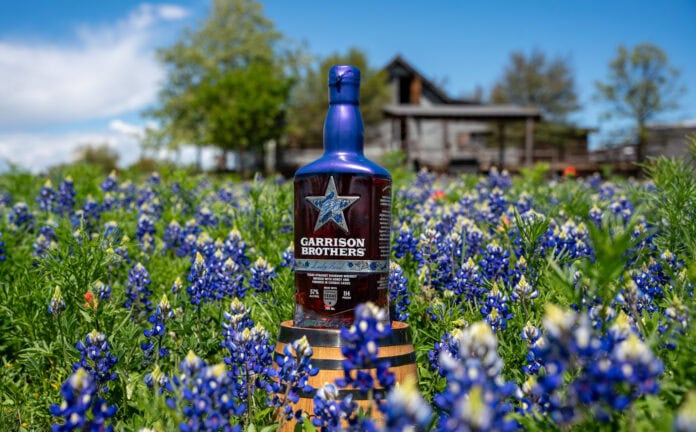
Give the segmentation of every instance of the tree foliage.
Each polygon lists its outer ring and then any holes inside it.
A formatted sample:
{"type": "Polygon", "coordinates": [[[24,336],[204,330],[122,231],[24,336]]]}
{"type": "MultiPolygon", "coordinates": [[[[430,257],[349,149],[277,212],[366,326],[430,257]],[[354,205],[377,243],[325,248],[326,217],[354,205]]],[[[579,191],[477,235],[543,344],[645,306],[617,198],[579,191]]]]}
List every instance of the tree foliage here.
{"type": "Polygon", "coordinates": [[[545,118],[557,122],[565,122],[568,114],[578,110],[579,106],[572,69],[566,59],[560,58],[548,59],[543,52],[535,50],[528,55],[522,52],[512,52],[509,61],[500,80],[495,84],[491,94],[491,101],[497,103],[511,103],[526,106],[535,106],[539,108],[545,118]]]}
{"type": "Polygon", "coordinates": [[[611,108],[606,114],[607,117],[621,117],[631,119],[635,124],[637,131],[637,161],[642,161],[645,155],[646,133],[646,124],[658,114],[677,107],[677,99],[684,89],[679,83],[679,70],[669,64],[668,55],[657,46],[647,43],[637,45],[630,50],[624,46],[619,46],[617,56],[609,63],[609,73],[606,82],[596,82],[597,99],[608,103],[611,108]]]}
{"type": "Polygon", "coordinates": [[[366,136],[368,140],[374,135],[376,126],[380,123],[383,117],[383,106],[389,102],[389,91],[386,72],[381,69],[375,68],[368,64],[367,54],[356,48],[352,48],[345,54],[335,54],[322,59],[316,64],[305,68],[302,78],[293,90],[288,115],[288,139],[292,146],[313,147],[320,147],[323,139],[323,122],[328,106],[328,72],[333,65],[346,64],[357,66],[361,72],[361,110],[365,126],[366,136]]]}
{"type": "Polygon", "coordinates": [[[180,144],[213,145],[223,150],[261,149],[266,141],[279,137],[283,131],[281,120],[293,81],[292,72],[296,54],[270,20],[264,17],[261,5],[251,0],[214,0],[208,17],[197,30],[187,30],[173,46],[160,50],[158,54],[167,71],[166,81],[160,92],[160,106],[148,114],[160,121],[162,125],[153,140],[176,149],[180,144]]]}

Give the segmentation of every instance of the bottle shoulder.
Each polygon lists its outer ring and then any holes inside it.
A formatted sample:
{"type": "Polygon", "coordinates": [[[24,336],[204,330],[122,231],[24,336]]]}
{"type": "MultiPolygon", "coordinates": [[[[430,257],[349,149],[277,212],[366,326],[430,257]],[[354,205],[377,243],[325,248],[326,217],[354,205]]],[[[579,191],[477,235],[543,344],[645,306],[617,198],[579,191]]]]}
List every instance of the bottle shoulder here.
{"type": "Polygon", "coordinates": [[[391,178],[390,174],[387,170],[376,163],[370,160],[363,155],[346,153],[333,153],[324,155],[320,158],[302,167],[295,173],[295,177],[311,175],[323,173],[335,173],[356,174],[375,175],[380,177],[391,178]]]}

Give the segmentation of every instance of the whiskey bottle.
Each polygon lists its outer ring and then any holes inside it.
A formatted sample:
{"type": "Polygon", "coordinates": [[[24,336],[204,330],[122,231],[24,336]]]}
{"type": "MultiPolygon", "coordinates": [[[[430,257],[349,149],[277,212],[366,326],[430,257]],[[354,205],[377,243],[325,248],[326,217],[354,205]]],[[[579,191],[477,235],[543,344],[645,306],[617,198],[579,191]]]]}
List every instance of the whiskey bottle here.
{"type": "Polygon", "coordinates": [[[365,157],[363,153],[364,129],[359,106],[360,71],[352,66],[333,66],[329,73],[329,106],[324,125],[324,154],[317,160],[299,169],[294,179],[295,306],[294,325],[302,327],[337,328],[351,323],[356,305],[369,301],[388,309],[388,280],[390,245],[391,189],[391,177],[388,171],[365,157]]]}

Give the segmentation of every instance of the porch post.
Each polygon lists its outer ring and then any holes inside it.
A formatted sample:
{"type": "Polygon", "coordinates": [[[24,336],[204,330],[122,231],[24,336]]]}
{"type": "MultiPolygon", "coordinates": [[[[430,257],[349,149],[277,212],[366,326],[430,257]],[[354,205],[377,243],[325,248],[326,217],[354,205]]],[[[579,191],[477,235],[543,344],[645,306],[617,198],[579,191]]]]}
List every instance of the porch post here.
{"type": "Polygon", "coordinates": [[[534,119],[531,117],[527,117],[526,121],[525,142],[525,166],[531,166],[533,161],[533,154],[534,142],[533,137],[534,123],[534,119]]]}
{"type": "Polygon", "coordinates": [[[499,168],[501,171],[504,169],[505,155],[504,157],[505,151],[505,125],[502,121],[498,123],[498,136],[499,152],[499,156],[498,160],[499,168]]]}

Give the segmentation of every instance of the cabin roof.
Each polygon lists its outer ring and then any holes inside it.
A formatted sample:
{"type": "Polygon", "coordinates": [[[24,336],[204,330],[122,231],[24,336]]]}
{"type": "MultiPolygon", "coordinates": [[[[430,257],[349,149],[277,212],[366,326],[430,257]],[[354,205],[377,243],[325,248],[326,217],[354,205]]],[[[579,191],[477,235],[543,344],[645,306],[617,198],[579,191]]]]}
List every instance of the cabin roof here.
{"type": "Polygon", "coordinates": [[[524,107],[513,105],[487,104],[469,105],[441,105],[427,106],[396,104],[391,104],[384,107],[384,112],[387,117],[439,118],[444,118],[466,120],[523,120],[531,118],[537,120],[541,119],[541,113],[537,108],[531,107],[524,107]]]}

